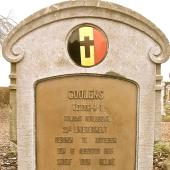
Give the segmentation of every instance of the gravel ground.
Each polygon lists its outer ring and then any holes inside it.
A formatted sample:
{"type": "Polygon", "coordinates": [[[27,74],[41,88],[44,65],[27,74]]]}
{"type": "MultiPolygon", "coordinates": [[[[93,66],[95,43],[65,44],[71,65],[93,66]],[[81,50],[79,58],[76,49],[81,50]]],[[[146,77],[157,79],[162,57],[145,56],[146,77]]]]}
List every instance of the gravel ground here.
{"type": "Polygon", "coordinates": [[[0,170],[17,170],[17,160],[16,149],[16,145],[11,142],[10,143],[9,136],[9,108],[10,110],[9,106],[5,105],[7,106],[1,106],[0,109],[0,170]]]}
{"type": "Polygon", "coordinates": [[[162,122],[161,125],[161,130],[162,134],[161,132],[162,139],[161,140],[163,141],[170,142],[170,122],[162,122]]]}
{"type": "Polygon", "coordinates": [[[0,148],[0,170],[17,170],[17,162],[16,147],[14,146],[4,146],[0,148]]]}

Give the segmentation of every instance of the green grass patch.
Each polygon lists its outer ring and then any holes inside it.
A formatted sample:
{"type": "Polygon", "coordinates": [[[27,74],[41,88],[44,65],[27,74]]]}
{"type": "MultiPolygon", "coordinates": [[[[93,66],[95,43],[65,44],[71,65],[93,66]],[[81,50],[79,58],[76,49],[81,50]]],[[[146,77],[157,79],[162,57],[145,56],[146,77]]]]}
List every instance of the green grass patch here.
{"type": "Polygon", "coordinates": [[[165,115],[167,116],[162,116],[162,122],[170,122],[170,115],[165,115]]]}

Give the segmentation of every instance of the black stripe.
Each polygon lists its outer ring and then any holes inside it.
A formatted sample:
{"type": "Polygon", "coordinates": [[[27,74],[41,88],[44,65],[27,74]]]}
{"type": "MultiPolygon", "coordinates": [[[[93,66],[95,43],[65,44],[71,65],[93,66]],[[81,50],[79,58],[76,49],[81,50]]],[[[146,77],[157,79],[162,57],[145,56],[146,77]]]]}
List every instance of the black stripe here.
{"type": "Polygon", "coordinates": [[[70,55],[70,56],[74,62],[78,64],[79,65],[81,65],[81,61],[80,48],[79,32],[79,29],[75,30],[72,34],[69,39],[68,46],[68,51],[70,55]]]}

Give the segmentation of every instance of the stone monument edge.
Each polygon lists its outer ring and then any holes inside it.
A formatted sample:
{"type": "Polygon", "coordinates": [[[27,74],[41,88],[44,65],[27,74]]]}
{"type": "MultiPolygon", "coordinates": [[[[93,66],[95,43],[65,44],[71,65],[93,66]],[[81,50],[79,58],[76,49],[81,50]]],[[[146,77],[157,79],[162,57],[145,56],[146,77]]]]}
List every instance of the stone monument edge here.
{"type": "Polygon", "coordinates": [[[22,60],[24,56],[24,49],[19,46],[13,46],[17,41],[30,32],[42,26],[47,24],[65,19],[73,18],[78,17],[91,17],[97,18],[108,19],[126,24],[131,26],[140,31],[144,33],[158,43],[158,46],[150,49],[149,55],[151,59],[154,63],[160,64],[165,62],[169,59],[170,53],[170,45],[168,40],[164,34],[157,26],[140,14],[132,10],[127,8],[110,2],[102,1],[93,1],[87,0],[83,1],[78,0],[74,1],[67,1],[60,3],[52,5],[39,11],[28,17],[15,27],[9,34],[5,40],[3,46],[2,51],[4,58],[8,61],[12,63],[16,63],[22,60]],[[71,16],[61,16],[56,13],[62,12],[68,10],[80,8],[80,7],[84,7],[93,9],[97,10],[107,10],[114,13],[119,15],[119,17],[109,16],[95,16],[94,13],[89,14],[85,14],[81,16],[78,13],[71,16]],[[55,15],[50,20],[44,19],[45,22],[42,22],[42,18],[48,17],[50,15],[55,15]],[[126,18],[126,21],[122,19],[122,18],[126,18]]]}
{"type": "MultiPolygon", "coordinates": [[[[129,83],[131,83],[136,86],[137,91],[136,98],[136,128],[136,135],[135,142],[136,140],[135,151],[135,160],[134,169],[137,169],[138,167],[138,157],[139,139],[139,116],[140,96],[140,88],[139,84],[135,81],[125,77],[112,72],[112,73],[109,72],[105,74],[87,73],[82,73],[68,74],[60,75],[49,77],[43,78],[38,80],[33,83],[34,93],[34,106],[36,106],[36,89],[39,83],[40,83],[51,80],[58,79],[59,79],[77,76],[88,76],[95,77],[108,78],[115,79],[128,82],[129,83]]],[[[37,154],[37,148],[35,143],[34,147],[35,151],[35,167],[37,164],[37,158],[36,160],[37,154]]],[[[36,114],[34,114],[34,129],[36,129],[36,114]]],[[[34,140],[36,144],[36,139],[37,135],[35,130],[35,132],[34,140]]],[[[36,113],[36,107],[34,107],[34,113],[36,113]]]]}

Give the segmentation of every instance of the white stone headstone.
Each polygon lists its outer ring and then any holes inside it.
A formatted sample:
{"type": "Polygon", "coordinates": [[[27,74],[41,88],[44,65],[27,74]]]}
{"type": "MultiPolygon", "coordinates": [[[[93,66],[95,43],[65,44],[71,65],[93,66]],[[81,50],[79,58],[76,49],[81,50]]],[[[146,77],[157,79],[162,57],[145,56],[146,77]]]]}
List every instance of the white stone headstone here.
{"type": "MultiPolygon", "coordinates": [[[[9,35],[4,42],[3,51],[4,57],[12,64],[11,76],[11,104],[13,107],[13,130],[11,135],[12,140],[16,141],[15,130],[15,113],[17,113],[17,134],[18,156],[18,170],[39,170],[39,160],[52,167],[58,162],[56,168],[60,167],[66,170],[70,169],[74,167],[71,163],[84,170],[91,168],[93,170],[99,169],[105,170],[109,169],[120,170],[122,166],[128,164],[128,155],[125,161],[122,154],[129,146],[124,145],[120,133],[126,136],[125,141],[130,142],[131,135],[135,135],[132,139],[135,143],[132,148],[133,159],[127,170],[132,170],[131,166],[133,165],[134,170],[152,170],[153,145],[155,140],[159,140],[160,119],[161,109],[161,83],[162,77],[160,71],[160,65],[167,60],[170,54],[170,48],[168,40],[165,36],[155,25],[139,14],[124,7],[107,2],[86,0],[84,1],[70,1],[53,5],[32,15],[20,23],[9,35]],[[56,135],[64,136],[65,134],[61,130],[67,123],[62,119],[71,111],[75,113],[73,108],[71,108],[71,104],[79,104],[83,101],[90,103],[90,98],[97,100],[91,100],[91,104],[100,103],[105,109],[103,114],[110,115],[111,126],[103,123],[99,132],[103,132],[103,137],[107,138],[111,133],[112,127],[116,143],[112,147],[115,151],[121,154],[117,157],[113,153],[108,156],[112,157],[108,160],[104,159],[107,155],[92,157],[87,155],[83,157],[84,159],[90,157],[91,165],[88,160],[82,163],[89,165],[80,166],[81,164],[77,163],[81,156],[77,153],[75,158],[67,155],[62,155],[62,159],[57,158],[56,162],[48,162],[55,152],[50,149],[46,156],[48,161],[44,162],[38,155],[39,151],[37,148],[46,139],[50,139],[46,143],[55,142],[53,137],[45,137],[47,134],[41,131],[43,127],[47,131],[56,129],[56,135]],[[96,55],[95,50],[101,49],[92,44],[93,39],[90,39],[89,31],[83,34],[84,39],[88,40],[91,45],[89,49],[84,48],[85,45],[80,45],[82,41],[79,34],[78,48],[81,53],[79,56],[82,62],[78,64],[76,59],[70,55],[68,44],[70,38],[76,29],[87,27],[100,32],[105,37],[106,49],[105,56],[98,62],[91,64],[88,59],[88,65],[83,65],[83,54],[85,59],[93,57],[94,60],[96,55]],[[49,116],[54,116],[55,113],[60,114],[58,110],[63,109],[61,113],[63,114],[59,121],[56,116],[56,126],[48,121],[52,119],[36,118],[40,113],[35,109],[40,109],[39,105],[47,105],[42,112],[42,114],[48,114],[45,110],[49,110],[49,116]],[[71,96],[73,90],[77,91],[84,90],[91,96],[86,100],[72,100],[71,97],[66,98],[66,94],[69,90],[71,96]],[[50,95],[56,94],[60,94],[61,101],[65,102],[70,101],[65,107],[59,102],[51,101],[51,106],[48,104],[50,95]],[[67,77],[72,76],[77,89],[73,89],[74,83],[69,83],[63,78],[65,85],[63,89],[58,77],[67,77]],[[129,121],[128,117],[130,113],[134,113],[132,117],[134,128],[127,125],[127,128],[134,130],[134,134],[129,130],[125,133],[125,124],[129,121]],[[127,108],[124,108],[126,120],[122,119],[119,123],[113,119],[121,113],[121,104],[127,108]],[[125,90],[130,83],[134,93],[131,98],[123,100],[123,95],[130,92],[125,90]],[[96,78],[95,76],[100,76],[104,78],[103,87],[94,86],[96,78]],[[120,81],[121,81],[122,91],[114,91],[114,87],[109,86],[111,82],[116,85],[120,81]],[[80,75],[84,75],[87,83],[87,89],[81,87],[80,75]],[[127,102],[131,103],[130,99],[137,102],[132,102],[134,107],[133,111],[128,111],[127,102]],[[41,102],[37,101],[35,96],[43,93],[46,90],[45,96],[41,98],[41,102]],[[48,87],[50,83],[57,81],[49,89],[49,93],[44,83],[49,82],[48,87]],[[42,120],[49,123],[48,126],[41,126],[42,120]],[[108,90],[105,80],[109,77],[108,90]],[[108,127],[109,134],[102,127],[104,126],[108,127]],[[113,105],[107,105],[106,101],[113,102],[113,105]],[[97,98],[101,98],[104,93],[106,100],[97,98]],[[90,50],[90,55],[89,57],[86,50],[90,50]],[[38,139],[42,134],[42,141],[38,139]],[[35,89],[40,88],[40,93],[35,89]],[[92,87],[95,92],[91,93],[92,87]],[[50,110],[53,106],[55,110],[50,110]],[[110,88],[110,94],[107,92],[110,88]],[[135,155],[133,150],[135,147],[135,155]],[[112,125],[116,122],[115,126],[112,125]]],[[[80,146],[103,149],[109,147],[109,144],[102,145],[101,148],[96,144],[89,144],[84,138],[84,145],[79,143],[72,149],[76,149],[80,146]]],[[[72,145],[57,145],[54,150],[58,147],[65,148],[67,151],[72,145]]],[[[71,132],[65,135],[69,137],[79,138],[71,132]]],[[[98,138],[97,134],[86,136],[93,141],[93,137],[98,138]]],[[[64,138],[67,142],[73,138],[64,138]]],[[[85,126],[87,122],[82,122],[82,126],[85,126]]],[[[84,116],[90,114],[84,111],[84,116]]],[[[56,142],[60,139],[56,137],[56,142]]],[[[72,122],[69,126],[73,127],[72,122]]],[[[81,138],[85,136],[80,135],[81,138]]]]}

